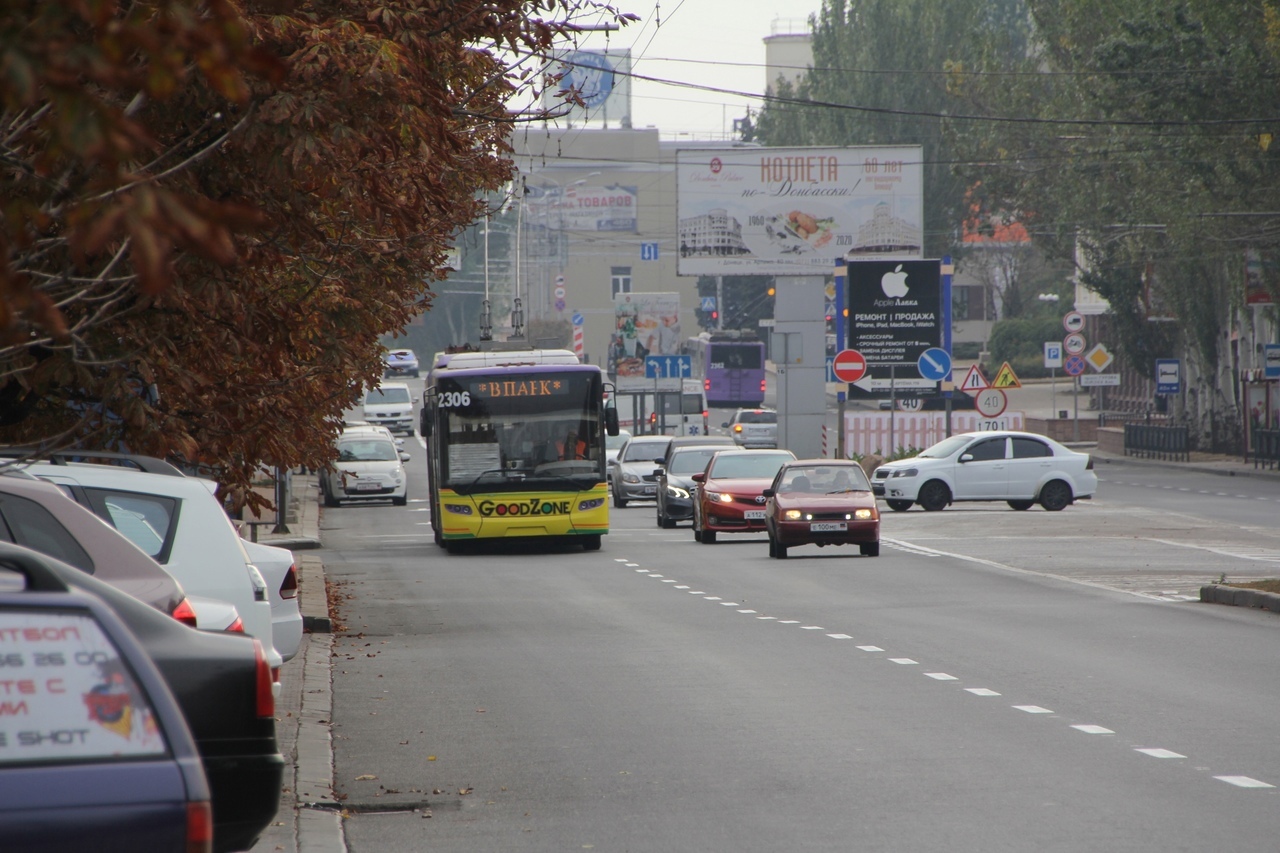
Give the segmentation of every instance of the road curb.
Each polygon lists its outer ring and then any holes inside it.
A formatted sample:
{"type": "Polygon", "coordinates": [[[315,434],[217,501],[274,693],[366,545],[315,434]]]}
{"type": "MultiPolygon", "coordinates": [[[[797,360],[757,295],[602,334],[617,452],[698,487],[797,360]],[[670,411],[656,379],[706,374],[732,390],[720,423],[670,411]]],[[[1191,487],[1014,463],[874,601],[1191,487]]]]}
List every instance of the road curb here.
{"type": "Polygon", "coordinates": [[[1225,585],[1213,584],[1200,587],[1200,601],[1205,602],[1263,609],[1280,614],[1280,594],[1225,585]]]}
{"type": "Polygon", "coordinates": [[[296,556],[299,578],[299,607],[302,614],[304,631],[316,634],[328,634],[332,632],[332,621],[329,615],[327,593],[322,561],[317,557],[309,555],[296,556]]]}

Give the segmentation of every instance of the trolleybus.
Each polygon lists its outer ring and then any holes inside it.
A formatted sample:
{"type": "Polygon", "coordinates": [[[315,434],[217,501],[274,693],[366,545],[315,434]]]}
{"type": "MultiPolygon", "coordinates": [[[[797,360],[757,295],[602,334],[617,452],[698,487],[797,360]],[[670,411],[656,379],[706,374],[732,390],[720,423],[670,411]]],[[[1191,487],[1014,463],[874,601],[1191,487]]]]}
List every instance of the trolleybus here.
{"type": "Polygon", "coordinates": [[[451,354],[447,364],[435,364],[423,397],[420,426],[427,448],[431,522],[436,543],[454,554],[472,541],[514,538],[555,538],[596,551],[609,527],[605,435],[618,433],[617,410],[604,407],[604,374],[598,366],[583,364],[568,350],[510,350],[451,354]]]}
{"type": "Polygon", "coordinates": [[[707,405],[714,407],[759,407],[765,399],[765,345],[751,332],[705,332],[687,341],[686,350],[690,354],[694,377],[702,382],[707,405]]]}

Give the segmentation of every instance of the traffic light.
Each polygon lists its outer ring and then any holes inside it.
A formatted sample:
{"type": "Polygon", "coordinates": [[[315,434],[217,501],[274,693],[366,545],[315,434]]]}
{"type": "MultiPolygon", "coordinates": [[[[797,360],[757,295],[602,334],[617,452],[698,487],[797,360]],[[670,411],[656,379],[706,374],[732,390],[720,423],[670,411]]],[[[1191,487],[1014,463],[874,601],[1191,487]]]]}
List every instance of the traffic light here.
{"type": "Polygon", "coordinates": [[[705,311],[701,309],[696,309],[696,315],[697,321],[700,327],[705,330],[712,330],[717,329],[719,313],[715,310],[705,311]]]}

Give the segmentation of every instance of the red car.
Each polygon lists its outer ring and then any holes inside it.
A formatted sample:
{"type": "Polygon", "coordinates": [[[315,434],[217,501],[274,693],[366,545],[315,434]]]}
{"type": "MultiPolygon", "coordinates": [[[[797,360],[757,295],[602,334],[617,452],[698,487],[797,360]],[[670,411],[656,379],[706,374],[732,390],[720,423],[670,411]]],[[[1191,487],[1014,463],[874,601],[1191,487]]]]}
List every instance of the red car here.
{"type": "Polygon", "coordinates": [[[693,527],[695,540],[704,544],[714,544],[719,533],[765,532],[765,499],[762,492],[773,482],[779,467],[795,460],[794,454],[786,450],[723,450],[714,455],[703,472],[692,475],[696,490],[693,496],[693,527]]]}
{"type": "Polygon", "coordinates": [[[855,463],[824,459],[792,461],[779,469],[770,487],[763,490],[770,557],[786,559],[789,548],[802,544],[831,545],[857,544],[862,555],[872,557],[880,555],[880,516],[870,482],[861,467],[855,463]]]}

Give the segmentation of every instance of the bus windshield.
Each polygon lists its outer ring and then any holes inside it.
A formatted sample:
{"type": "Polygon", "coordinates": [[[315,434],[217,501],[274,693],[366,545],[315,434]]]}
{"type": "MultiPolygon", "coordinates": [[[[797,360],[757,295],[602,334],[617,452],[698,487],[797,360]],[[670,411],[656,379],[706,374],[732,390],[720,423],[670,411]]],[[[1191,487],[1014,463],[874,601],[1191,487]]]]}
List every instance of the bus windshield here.
{"type": "Polygon", "coordinates": [[[441,376],[436,387],[436,404],[440,413],[441,431],[437,434],[440,484],[463,494],[495,490],[542,490],[583,491],[604,480],[603,443],[599,437],[602,389],[598,373],[550,372],[515,373],[506,371],[462,376],[441,376]]]}

